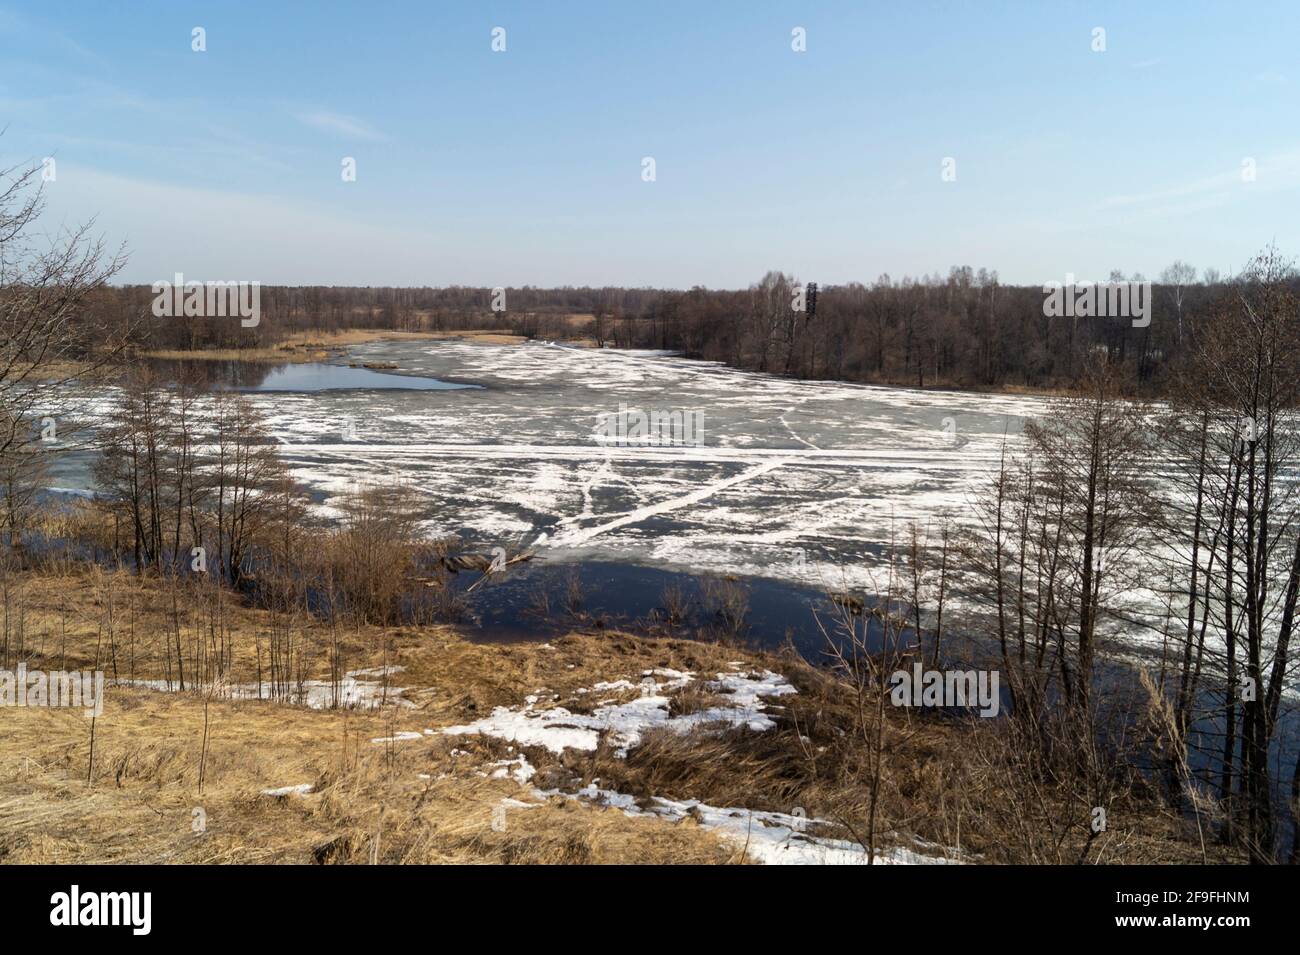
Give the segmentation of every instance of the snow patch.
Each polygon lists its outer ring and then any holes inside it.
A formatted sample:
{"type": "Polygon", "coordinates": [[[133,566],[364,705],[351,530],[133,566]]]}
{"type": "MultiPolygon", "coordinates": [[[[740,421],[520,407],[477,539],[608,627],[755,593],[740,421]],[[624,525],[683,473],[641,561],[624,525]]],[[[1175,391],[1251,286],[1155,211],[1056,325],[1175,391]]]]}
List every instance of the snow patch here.
{"type": "MultiPolygon", "coordinates": [[[[348,671],[339,682],[337,697],[338,707],[348,709],[374,709],[386,704],[412,709],[416,705],[403,697],[407,687],[386,686],[381,682],[358,677],[377,676],[382,677],[404,670],[399,665],[348,671]]],[[[289,701],[315,709],[326,709],[332,707],[336,701],[335,687],[332,681],[306,680],[299,687],[295,684],[288,690],[289,701]]],[[[260,686],[256,683],[219,686],[219,697],[226,699],[284,699],[274,695],[272,684],[263,682],[260,686]]],[[[114,684],[140,687],[163,692],[177,692],[180,688],[176,680],[117,680],[114,684]]],[[[208,686],[187,684],[187,688],[207,690],[208,686]]]]}
{"type": "MultiPolygon", "coordinates": [[[[694,800],[673,800],[661,797],[640,800],[630,795],[598,788],[594,783],[572,794],[551,790],[537,794],[584,800],[618,809],[630,817],[653,817],[679,822],[692,817],[703,830],[716,832],[727,841],[742,847],[752,860],[771,865],[864,865],[868,863],[868,851],[856,842],[812,834],[807,831],[812,826],[823,828],[836,826],[828,821],[791,814],[735,808],[719,808],[694,800]]],[[[923,865],[962,864],[951,857],[925,855],[906,848],[877,849],[874,864],[897,865],[923,865]]]]}
{"type": "MultiPolygon", "coordinates": [[[[725,704],[688,714],[670,716],[670,701],[666,693],[685,687],[695,679],[695,674],[663,668],[644,671],[641,696],[628,702],[601,704],[590,714],[574,713],[564,707],[536,708],[537,698],[530,694],[522,708],[496,707],[490,716],[469,724],[444,728],[442,732],[449,735],[485,735],[527,746],[540,746],[558,754],[568,748],[595,751],[602,733],[607,733],[620,758],[639,743],[644,733],[657,727],[684,734],[703,726],[721,724],[763,732],[776,726],[762,698],[796,693],[796,689],[782,676],[767,670],[756,674],[720,673],[705,685],[728,697],[725,704]]],[[[603,688],[633,689],[635,685],[623,679],[603,688]]]]}
{"type": "Polygon", "coordinates": [[[529,763],[524,755],[520,754],[517,758],[495,762],[489,765],[496,767],[490,774],[490,778],[512,778],[522,785],[527,784],[536,773],[536,769],[529,763]]]}
{"type": "Polygon", "coordinates": [[[420,739],[425,735],[415,731],[402,731],[391,736],[376,738],[372,738],[371,742],[375,744],[382,744],[420,739]]]}
{"type": "Polygon", "coordinates": [[[284,787],[262,790],[261,795],[272,797],[282,797],[290,795],[304,795],[310,793],[314,790],[314,785],[310,783],[304,783],[284,787]]]}

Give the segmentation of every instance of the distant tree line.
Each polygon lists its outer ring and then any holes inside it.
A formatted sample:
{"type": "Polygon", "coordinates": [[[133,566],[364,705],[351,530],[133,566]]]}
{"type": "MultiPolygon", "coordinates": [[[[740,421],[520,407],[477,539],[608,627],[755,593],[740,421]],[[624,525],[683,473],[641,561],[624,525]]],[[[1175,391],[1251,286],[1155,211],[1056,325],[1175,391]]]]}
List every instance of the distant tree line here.
{"type": "MultiPolygon", "coordinates": [[[[104,287],[93,297],[94,325],[108,332],[138,323],[141,347],[163,349],[267,347],[293,333],[327,332],[359,327],[419,331],[484,328],[544,339],[588,339],[601,346],[667,349],[745,369],[809,379],[830,379],[926,387],[1063,389],[1077,386],[1094,358],[1104,356],[1124,391],[1136,394],[1163,394],[1182,360],[1194,353],[1232,282],[1212,269],[1201,273],[1177,261],[1153,281],[1150,323],[1137,328],[1129,317],[1048,317],[1041,286],[1002,285],[995,271],[955,266],[948,275],[896,280],[885,274],[869,284],[821,285],[810,311],[797,278],[774,270],[744,290],[563,287],[505,289],[504,311],[492,311],[493,289],[458,286],[435,288],[272,286],[262,288],[262,320],[253,328],[225,318],[156,318],[149,312],[154,293],[148,286],[104,287]]],[[[1115,271],[1106,281],[1144,280],[1115,271]]]]}

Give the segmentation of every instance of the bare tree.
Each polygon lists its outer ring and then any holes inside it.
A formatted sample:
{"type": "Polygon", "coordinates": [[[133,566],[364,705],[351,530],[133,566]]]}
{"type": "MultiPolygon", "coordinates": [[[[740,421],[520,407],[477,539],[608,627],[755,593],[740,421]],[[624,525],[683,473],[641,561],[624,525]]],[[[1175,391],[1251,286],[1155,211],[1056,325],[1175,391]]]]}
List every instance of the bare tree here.
{"type": "Polygon", "coordinates": [[[1275,835],[1268,755],[1276,729],[1283,688],[1292,668],[1291,646],[1300,591],[1300,489],[1292,478],[1300,458],[1300,304],[1293,289],[1294,269],[1274,249],[1267,249],[1244,270],[1199,339],[1190,374],[1202,390],[1201,399],[1213,422],[1206,439],[1217,459],[1226,461],[1226,477],[1216,481],[1226,493],[1215,494],[1214,510],[1223,509],[1211,523],[1224,528],[1211,539],[1213,568],[1206,581],[1224,640],[1223,683],[1224,717],[1221,796],[1229,799],[1229,835],[1237,821],[1245,822],[1242,836],[1253,861],[1272,861],[1275,835]]]}
{"type": "Polygon", "coordinates": [[[108,253],[102,242],[90,236],[91,223],[44,240],[35,230],[43,207],[37,167],[0,169],[0,457],[40,450],[39,419],[71,423],[74,399],[66,385],[74,379],[83,378],[113,359],[126,342],[122,332],[111,330],[100,309],[91,307],[92,296],[125,265],[124,252],[108,253]]]}
{"type": "Polygon", "coordinates": [[[1181,260],[1177,260],[1161,273],[1160,282],[1168,287],[1175,306],[1177,337],[1179,344],[1183,341],[1184,332],[1183,309],[1185,294],[1185,286],[1196,281],[1196,269],[1181,260]]]}

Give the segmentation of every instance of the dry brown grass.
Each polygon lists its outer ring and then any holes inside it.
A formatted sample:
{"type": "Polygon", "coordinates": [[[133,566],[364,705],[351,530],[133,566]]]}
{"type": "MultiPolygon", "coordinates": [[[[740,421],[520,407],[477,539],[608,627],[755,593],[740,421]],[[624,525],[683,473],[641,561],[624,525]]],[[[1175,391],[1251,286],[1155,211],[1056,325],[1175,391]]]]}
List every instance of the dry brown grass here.
{"type": "Polygon", "coordinates": [[[376,341],[427,340],[442,337],[440,333],[399,331],[380,329],[348,329],[334,332],[313,332],[291,333],[274,346],[257,348],[158,349],[144,352],[144,357],[174,360],[236,360],[275,363],[301,363],[325,360],[337,352],[350,346],[376,341]]]}
{"type": "MultiPolygon", "coordinates": [[[[570,791],[590,783],[642,798],[656,796],[829,818],[865,839],[870,773],[857,699],[844,683],[788,654],[767,654],[677,639],[575,634],[546,643],[472,644],[447,626],[349,630],[344,635],[350,669],[390,662],[406,668],[391,679],[416,706],[375,712],[316,711],[270,702],[212,700],[203,793],[197,791],[205,702],[200,694],[166,694],[126,686],[109,687],[103,716],[96,721],[94,772],[88,785],[89,723],[79,712],[13,709],[0,712],[0,861],[369,862],[737,862],[739,852],[689,821],[677,825],[557,797],[537,808],[507,810],[504,831],[491,825],[503,798],[535,799],[512,779],[481,775],[491,763],[520,755],[502,740],[434,734],[393,744],[373,744],[372,739],[466,723],[535,695],[540,703],[589,713],[598,693],[578,693],[600,681],[639,680],[645,670],[670,667],[710,679],[734,662],[784,673],[800,691],[769,703],[778,725],[769,731],[651,732],[622,760],[604,745],[593,753],[525,748],[538,788],[570,791]],[[312,795],[269,798],[261,789],[313,783],[312,795]],[[191,833],[191,811],[198,805],[207,812],[207,833],[191,833]]],[[[878,843],[908,843],[911,833],[987,862],[1025,862],[1024,821],[1050,817],[1062,832],[1061,857],[1069,859],[1087,839],[1087,816],[1058,792],[1039,791],[1030,802],[999,760],[999,721],[955,721],[887,707],[878,843]]],[[[106,583],[92,574],[10,579],[11,614],[21,599],[28,665],[62,669],[62,624],[67,619],[67,666],[90,666],[99,641],[102,659],[106,583]]],[[[1131,792],[1109,805],[1109,830],[1090,851],[1103,862],[1200,862],[1195,828],[1147,792],[1131,792]]],[[[121,575],[112,582],[120,639],[126,625],[128,593],[134,594],[137,678],[160,676],[159,633],[171,611],[165,586],[121,575]]],[[[235,682],[252,681],[255,637],[269,625],[266,612],[234,604],[227,608],[235,682]]],[[[726,696],[699,681],[671,695],[674,713],[701,712],[726,696]]],[[[304,642],[329,640],[323,624],[304,622],[304,642]]],[[[1210,861],[1237,861],[1237,855],[1211,844],[1210,861]]],[[[325,653],[319,652],[309,676],[324,677],[325,653]]],[[[632,700],[639,687],[598,697],[632,700]]],[[[201,622],[204,610],[196,605],[185,611],[201,622]]]]}
{"type": "MultiPolygon", "coordinates": [[[[468,642],[448,625],[414,627],[342,627],[346,670],[392,663],[406,667],[396,682],[422,688],[434,712],[448,711],[456,719],[500,705],[517,705],[525,695],[546,687],[566,705],[582,701],[575,691],[597,682],[639,677],[643,670],[661,667],[710,673],[726,669],[727,661],[740,658],[735,650],[687,640],[649,640],[613,633],[599,637],[568,636],[545,644],[533,642],[498,644],[468,642]]],[[[32,666],[89,668],[98,659],[111,678],[114,648],[119,679],[159,679],[164,677],[165,643],[173,626],[172,585],[166,580],[123,572],[79,570],[60,574],[14,574],[7,581],[12,647],[18,646],[18,621],[21,616],[23,653],[32,666]],[[112,600],[113,642],[109,640],[106,618],[112,600]]],[[[219,597],[233,662],[226,679],[237,684],[256,681],[257,647],[261,640],[265,667],[265,636],[273,618],[267,611],[250,607],[226,591],[219,597]]],[[[182,634],[206,631],[218,598],[208,583],[182,577],[179,600],[182,634]]],[[[313,649],[313,666],[303,674],[309,678],[328,678],[325,650],[333,635],[326,622],[303,616],[295,624],[303,646],[313,649]]]]}
{"type": "Polygon", "coordinates": [[[93,781],[86,780],[90,722],[77,712],[18,709],[5,713],[6,731],[0,746],[0,861],[16,863],[117,863],[594,862],[723,862],[736,854],[705,833],[651,819],[637,819],[559,799],[532,809],[506,809],[504,827],[492,825],[501,800],[522,795],[515,781],[479,777],[477,761],[450,756],[454,741],[441,736],[419,746],[375,745],[370,740],[391,730],[383,715],[309,710],[259,702],[212,702],[204,790],[198,793],[197,778],[204,706],[198,697],[118,687],[110,695],[97,722],[93,781]],[[316,786],[312,794],[268,797],[260,790],[308,782],[316,786]],[[195,808],[206,814],[206,831],[194,832],[195,808]]]}
{"type": "MultiPolygon", "coordinates": [[[[336,332],[292,333],[281,342],[271,347],[237,349],[221,348],[181,349],[160,349],[143,352],[144,357],[173,360],[202,360],[225,361],[235,360],[271,363],[303,363],[327,360],[348,347],[376,341],[430,340],[462,340],[485,344],[516,345],[529,341],[526,337],[492,329],[464,329],[414,332],[377,329],[350,329],[336,332]]],[[[590,339],[576,339],[565,343],[587,347],[595,346],[590,339]]]]}
{"type": "MultiPolygon", "coordinates": [[[[761,733],[736,730],[687,736],[661,731],[650,732],[623,760],[604,748],[584,771],[607,788],[629,793],[788,813],[801,809],[808,815],[837,822],[862,842],[868,841],[869,761],[859,724],[856,698],[846,685],[791,655],[763,655],[758,663],[786,675],[800,692],[774,700],[781,707],[776,729],[761,733]]],[[[987,742],[1001,738],[1006,723],[978,719],[958,721],[887,706],[878,846],[909,845],[913,836],[961,850],[967,860],[991,863],[1046,861],[1028,858],[1021,828],[1051,816],[1053,830],[1060,833],[1062,859],[1072,862],[1089,838],[1087,808],[1081,811],[1060,792],[1044,789],[1037,804],[1027,804],[999,766],[990,767],[980,756],[994,750],[987,742]]],[[[1090,861],[1132,864],[1201,863],[1195,824],[1163,805],[1152,793],[1133,792],[1109,804],[1109,830],[1092,843],[1090,861]]],[[[691,701],[682,707],[698,711],[712,704],[707,687],[696,684],[691,701]]],[[[1242,853],[1212,845],[1210,862],[1241,862],[1242,853]]]]}
{"type": "Polygon", "coordinates": [[[515,335],[497,330],[477,329],[462,329],[460,330],[446,330],[435,333],[434,337],[441,339],[457,339],[489,344],[497,344],[510,345],[521,344],[527,341],[527,337],[515,335]]]}
{"type": "MultiPolygon", "coordinates": [[[[96,571],[77,568],[58,574],[14,574],[6,580],[11,650],[21,644],[31,666],[87,668],[98,662],[109,676],[124,679],[160,679],[165,676],[164,659],[174,626],[171,584],[154,576],[141,578],[124,571],[96,571]]],[[[233,634],[233,681],[256,680],[258,638],[269,628],[269,615],[247,606],[225,591],[218,595],[206,580],[186,577],[176,583],[182,635],[187,644],[208,627],[219,600],[223,621],[233,634]]],[[[348,644],[359,660],[356,667],[372,665],[367,639],[378,645],[379,638],[375,633],[348,634],[348,644]]],[[[310,634],[322,630],[319,622],[304,620],[304,630],[310,634]]]]}
{"type": "MultiPolygon", "coordinates": [[[[500,741],[437,735],[391,744],[372,744],[374,739],[462,722],[540,690],[578,700],[577,688],[663,666],[686,669],[722,667],[735,653],[686,641],[640,641],[625,636],[564,638],[547,644],[472,644],[443,626],[384,631],[375,627],[349,634],[353,668],[380,663],[380,636],[389,636],[388,660],[406,667],[392,682],[409,687],[417,707],[367,711],[320,711],[264,701],[213,699],[208,703],[209,735],[201,796],[197,787],[204,721],[203,693],[164,693],[122,685],[107,687],[103,716],[95,721],[94,766],[87,783],[91,723],[78,711],[21,708],[4,710],[5,732],[0,735],[0,861],[15,862],[720,862],[737,861],[737,851],[694,825],[625,817],[621,812],[558,798],[532,809],[507,809],[505,829],[493,828],[494,815],[504,798],[533,799],[514,780],[482,777],[485,764],[514,754],[500,741]],[[260,791],[303,783],[315,786],[308,796],[264,797],[260,791]],[[206,812],[207,828],[201,835],[190,831],[195,806],[206,812]]],[[[169,592],[162,582],[122,575],[68,574],[10,579],[11,608],[21,605],[30,667],[89,667],[104,649],[105,595],[112,589],[119,630],[134,620],[136,678],[160,677],[162,633],[171,613],[169,592]]],[[[226,610],[235,648],[233,681],[247,680],[254,662],[250,647],[268,620],[264,612],[233,604],[226,610]]],[[[202,618],[202,609],[189,605],[185,615],[202,618]]]]}

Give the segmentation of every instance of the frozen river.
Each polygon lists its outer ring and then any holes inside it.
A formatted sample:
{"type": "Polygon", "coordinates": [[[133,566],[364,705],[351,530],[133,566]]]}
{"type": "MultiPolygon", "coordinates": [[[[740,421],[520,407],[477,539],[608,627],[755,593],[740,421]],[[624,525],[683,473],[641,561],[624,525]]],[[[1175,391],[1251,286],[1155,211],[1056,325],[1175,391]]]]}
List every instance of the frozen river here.
{"type": "Polygon", "coordinates": [[[254,394],[295,477],[315,492],[324,507],[355,484],[399,479],[427,501],[431,529],[458,533],[474,545],[536,547],[541,556],[566,560],[610,560],[684,571],[760,576],[811,586],[862,587],[892,535],[902,538],[908,523],[968,510],[972,484],[996,467],[1005,433],[1018,446],[1024,416],[1038,413],[1041,399],[786,380],[653,353],[576,348],[540,343],[517,345],[410,341],[375,343],[353,349],[349,361],[398,366],[382,376],[398,387],[254,394]],[[602,427],[620,408],[697,414],[698,442],[689,446],[614,446],[600,439],[602,427]],[[406,391],[403,374],[483,387],[406,391]]]}
{"type": "MultiPolygon", "coordinates": [[[[914,519],[936,533],[945,516],[969,516],[973,492],[997,467],[1004,439],[1018,449],[1025,416],[1041,412],[1043,399],[789,380],[656,353],[570,347],[540,342],[519,345],[407,340],[359,345],[328,366],[203,362],[216,387],[242,389],[263,414],[280,455],[324,515],[336,514],[340,497],[365,484],[401,482],[424,507],[429,534],[455,533],[474,552],[534,550],[539,560],[492,581],[472,609],[484,632],[519,632],[539,586],[561,595],[571,569],[581,574],[588,608],[616,620],[642,619],[654,611],[669,586],[698,593],[696,576],[720,574],[752,579],[754,636],[774,645],[788,634],[810,646],[823,643],[810,609],[827,606],[825,592],[882,593],[884,560],[892,539],[901,548],[914,519]],[[608,441],[606,427],[621,411],[686,415],[697,427],[687,443],[649,445],[608,441]]],[[[91,491],[87,452],[56,458],[51,485],[66,491],[91,491]]],[[[112,393],[95,395],[85,407],[104,410],[116,400],[112,393]]],[[[163,377],[181,374],[181,367],[159,362],[163,377]]]]}

